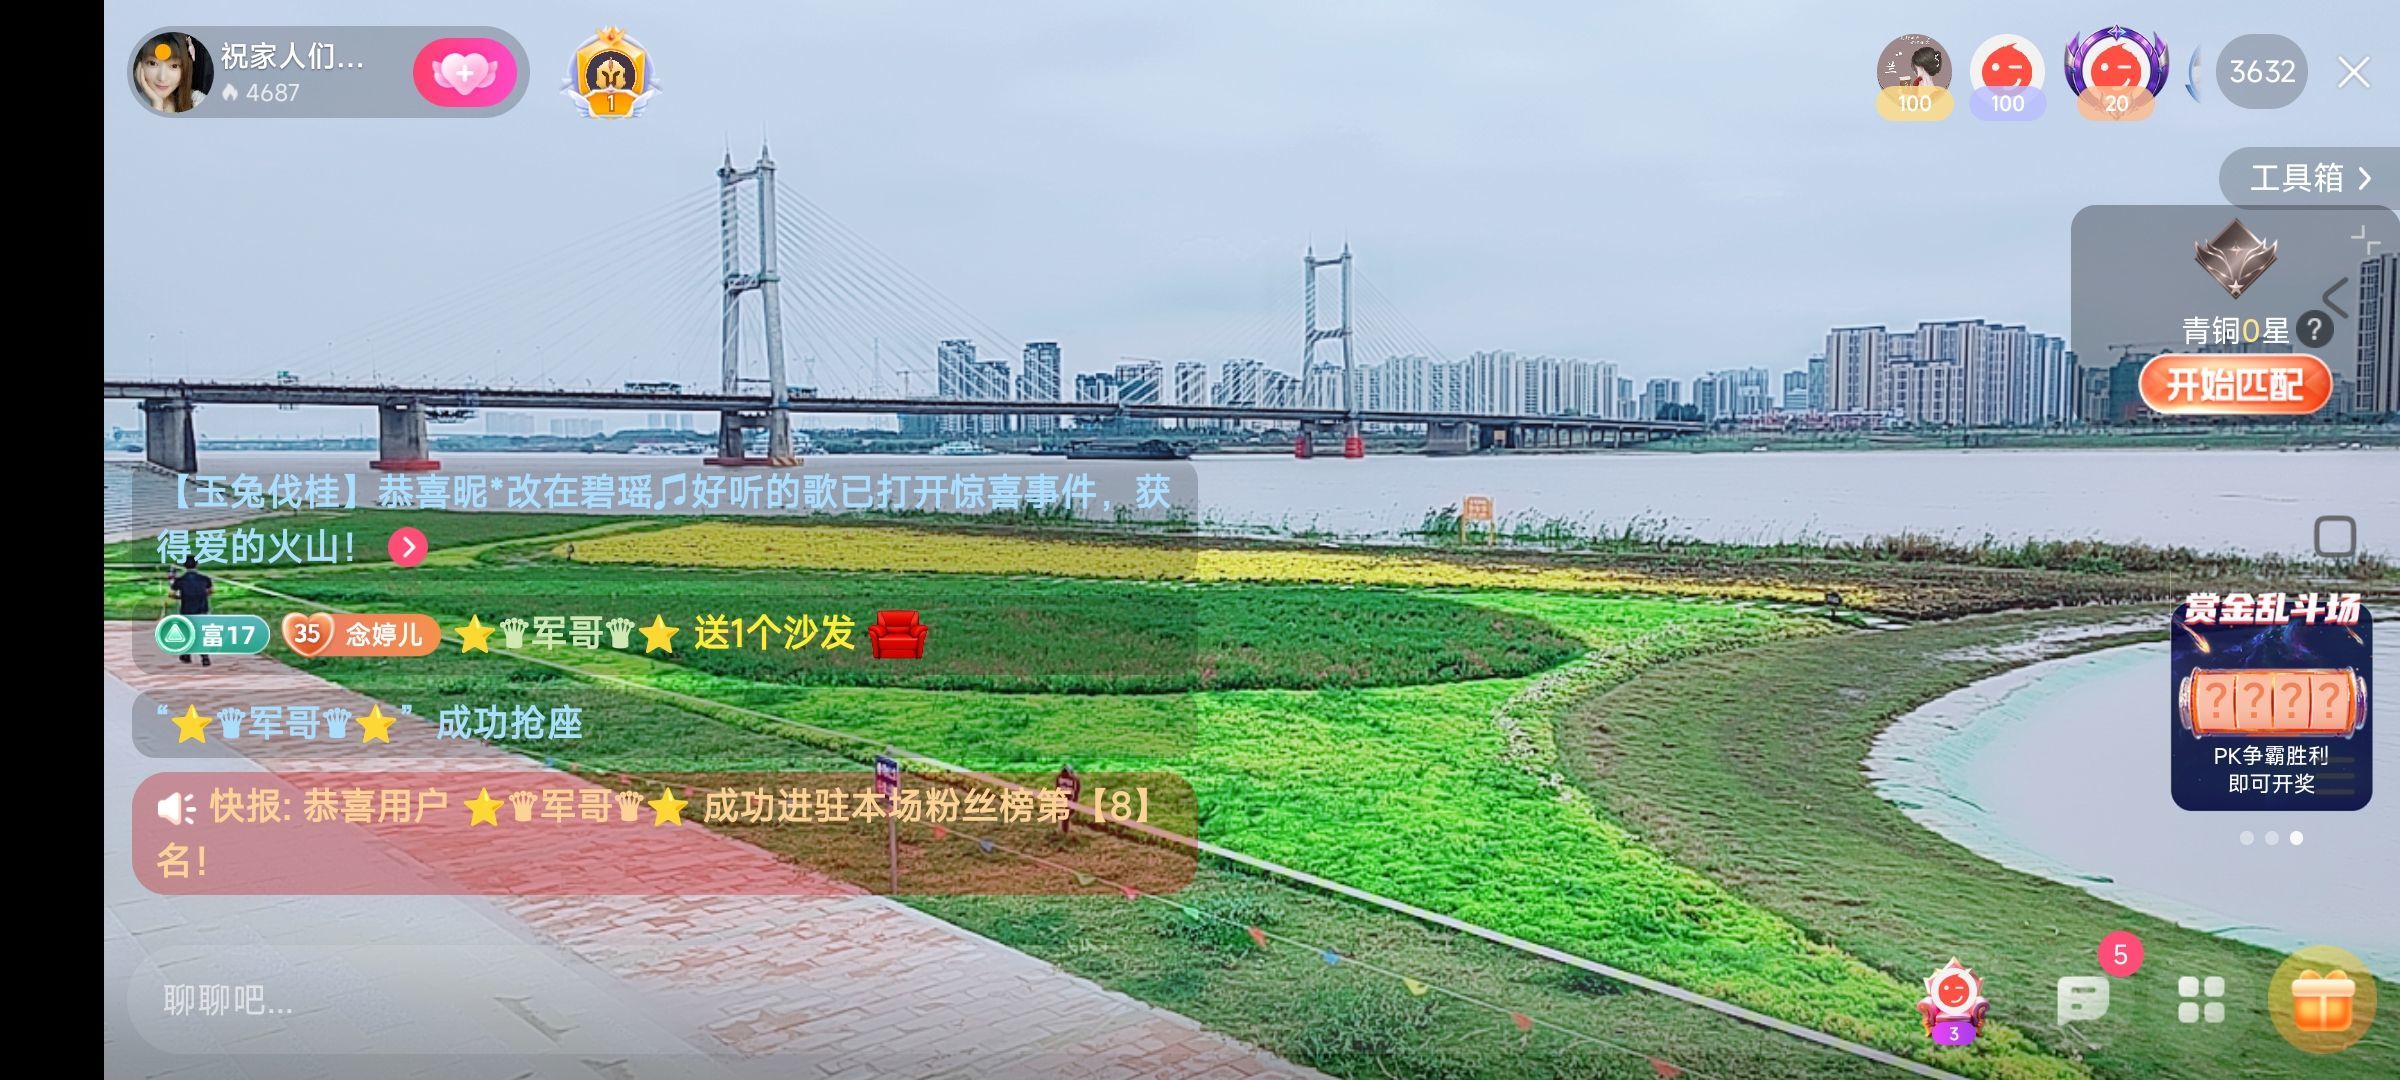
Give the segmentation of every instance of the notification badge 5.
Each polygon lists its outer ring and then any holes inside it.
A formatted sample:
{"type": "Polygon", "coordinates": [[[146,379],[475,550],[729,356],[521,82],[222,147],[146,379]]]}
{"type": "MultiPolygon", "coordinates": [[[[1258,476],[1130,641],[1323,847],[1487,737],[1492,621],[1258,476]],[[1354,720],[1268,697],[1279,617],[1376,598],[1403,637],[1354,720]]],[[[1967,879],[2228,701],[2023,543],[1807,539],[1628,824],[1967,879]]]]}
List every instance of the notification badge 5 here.
{"type": "Polygon", "coordinates": [[[446,108],[487,109],[510,100],[521,71],[517,56],[506,44],[491,38],[465,38],[447,37],[432,40],[419,49],[411,69],[416,90],[427,102],[446,108]]]}

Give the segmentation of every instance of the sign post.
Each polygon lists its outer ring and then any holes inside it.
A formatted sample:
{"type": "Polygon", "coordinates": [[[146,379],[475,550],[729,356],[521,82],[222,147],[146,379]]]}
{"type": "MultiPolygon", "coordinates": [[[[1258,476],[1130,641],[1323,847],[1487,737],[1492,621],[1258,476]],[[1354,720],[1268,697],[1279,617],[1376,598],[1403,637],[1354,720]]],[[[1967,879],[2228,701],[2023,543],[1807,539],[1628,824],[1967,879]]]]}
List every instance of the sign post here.
{"type": "Polygon", "coordinates": [[[901,768],[899,762],[886,754],[878,754],[874,760],[876,793],[884,801],[887,824],[887,848],[889,863],[890,895],[898,895],[899,883],[896,804],[900,782],[901,768]]]}
{"type": "Polygon", "coordinates": [[[1079,800],[1082,784],[1080,777],[1073,769],[1071,765],[1063,765],[1054,781],[1054,788],[1062,793],[1070,805],[1070,812],[1060,823],[1062,834],[1068,832],[1072,819],[1072,808],[1079,800]]]}
{"type": "Polygon", "coordinates": [[[1488,496],[1470,495],[1462,498],[1459,517],[1460,540],[1463,544],[1468,537],[1470,524],[1480,522],[1486,525],[1487,531],[1496,536],[1493,502],[1488,496]]]}

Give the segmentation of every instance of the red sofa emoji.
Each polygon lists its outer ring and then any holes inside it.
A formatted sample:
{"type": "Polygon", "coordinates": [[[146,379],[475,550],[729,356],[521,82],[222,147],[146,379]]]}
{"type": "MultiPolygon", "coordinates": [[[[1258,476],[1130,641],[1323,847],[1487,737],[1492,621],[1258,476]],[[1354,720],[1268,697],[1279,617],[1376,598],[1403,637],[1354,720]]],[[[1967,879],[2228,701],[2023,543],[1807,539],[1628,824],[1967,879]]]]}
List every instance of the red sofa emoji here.
{"type": "Polygon", "coordinates": [[[911,610],[887,610],[878,612],[875,621],[868,628],[872,656],[878,659],[919,659],[923,657],[929,627],[919,621],[918,612],[911,610]]]}

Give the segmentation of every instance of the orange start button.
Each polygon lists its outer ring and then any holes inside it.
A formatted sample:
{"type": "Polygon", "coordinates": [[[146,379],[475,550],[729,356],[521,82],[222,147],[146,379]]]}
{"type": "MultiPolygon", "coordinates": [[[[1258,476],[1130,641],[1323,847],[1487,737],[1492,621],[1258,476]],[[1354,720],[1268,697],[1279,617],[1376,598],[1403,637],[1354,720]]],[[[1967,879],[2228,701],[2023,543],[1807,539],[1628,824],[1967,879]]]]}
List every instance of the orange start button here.
{"type": "Polygon", "coordinates": [[[2143,367],[2139,383],[2141,396],[2148,407],[2162,414],[2201,415],[2298,415],[2316,412],[2330,400],[2333,385],[2331,371],[2323,361],[2310,354],[2161,354],[2143,367]]]}

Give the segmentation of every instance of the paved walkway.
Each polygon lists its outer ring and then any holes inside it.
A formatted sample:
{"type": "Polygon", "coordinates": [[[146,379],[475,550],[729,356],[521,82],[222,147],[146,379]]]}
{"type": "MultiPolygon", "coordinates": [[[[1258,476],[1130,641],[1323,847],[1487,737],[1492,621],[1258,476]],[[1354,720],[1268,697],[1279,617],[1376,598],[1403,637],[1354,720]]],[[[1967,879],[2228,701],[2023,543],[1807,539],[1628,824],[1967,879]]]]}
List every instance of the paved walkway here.
{"type": "MultiPolygon", "coordinates": [[[[793,879],[795,895],[627,897],[297,896],[156,896],[134,880],[129,849],[133,788],[154,771],[258,769],[249,759],[167,761],[140,756],[129,725],[167,721],[133,712],[140,691],[170,698],[201,685],[332,703],[356,696],[274,661],[241,657],[207,669],[133,658],[149,641],[148,624],[107,624],[104,719],[109,819],[105,868],[106,1073],[111,1076],[240,1077],[388,1076],[703,1077],[1246,1077],[1319,1075],[895,902],[866,894],[704,829],[666,830],[685,857],[793,879]],[[171,985],[264,986],[269,1016],[170,1016],[162,1006],[171,985]]],[[[452,771],[536,768],[524,759],[460,739],[435,742],[426,721],[402,717],[392,730],[399,754],[325,741],[305,760],[276,759],[277,771],[348,766],[452,771]]]]}

